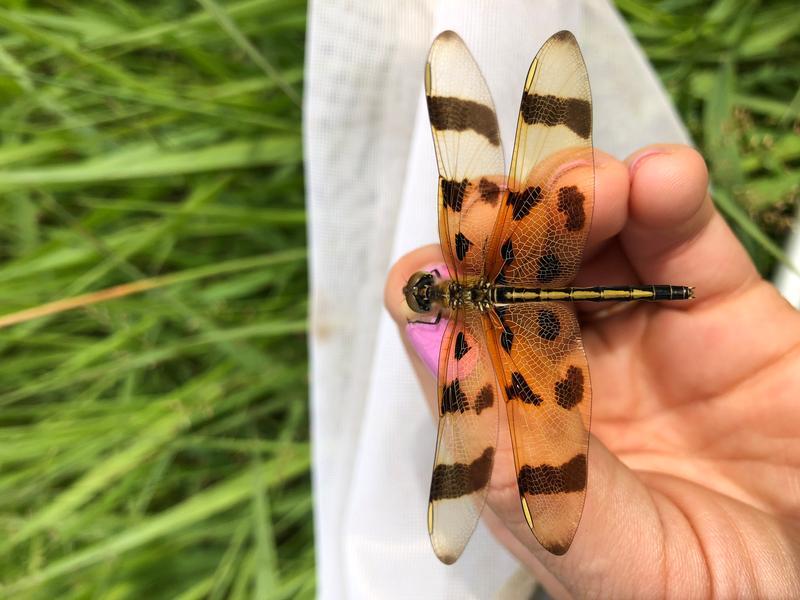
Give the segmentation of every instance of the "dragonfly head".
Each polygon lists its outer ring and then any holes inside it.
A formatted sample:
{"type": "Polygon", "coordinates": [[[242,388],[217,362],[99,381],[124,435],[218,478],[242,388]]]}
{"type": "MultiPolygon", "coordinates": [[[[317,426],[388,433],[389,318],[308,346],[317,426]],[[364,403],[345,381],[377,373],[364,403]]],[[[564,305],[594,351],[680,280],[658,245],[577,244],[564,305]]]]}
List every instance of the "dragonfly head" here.
{"type": "Polygon", "coordinates": [[[431,311],[431,294],[434,283],[434,276],[431,272],[419,271],[412,275],[403,290],[407,304],[414,312],[421,313],[427,313],[431,311]]]}

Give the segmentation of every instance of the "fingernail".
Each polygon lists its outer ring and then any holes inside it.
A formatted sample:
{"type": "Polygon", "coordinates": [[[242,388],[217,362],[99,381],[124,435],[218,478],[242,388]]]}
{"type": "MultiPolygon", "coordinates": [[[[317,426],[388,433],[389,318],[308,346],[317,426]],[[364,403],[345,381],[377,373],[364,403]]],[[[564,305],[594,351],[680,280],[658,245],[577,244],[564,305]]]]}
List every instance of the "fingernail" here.
{"type": "MultiPolygon", "coordinates": [[[[407,323],[406,328],[407,338],[417,354],[421,359],[432,375],[436,376],[438,371],[439,354],[441,343],[449,321],[442,317],[437,324],[419,323],[407,323]]],[[[449,272],[446,265],[442,263],[435,263],[427,266],[421,270],[430,271],[437,270],[444,277],[449,277],[449,272]]],[[[429,319],[432,323],[437,315],[418,315],[423,319],[429,319]]]]}
{"type": "Polygon", "coordinates": [[[629,169],[630,177],[633,178],[640,167],[646,160],[654,156],[667,154],[664,150],[658,149],[653,149],[648,151],[644,152],[640,155],[630,164],[629,169]]]}

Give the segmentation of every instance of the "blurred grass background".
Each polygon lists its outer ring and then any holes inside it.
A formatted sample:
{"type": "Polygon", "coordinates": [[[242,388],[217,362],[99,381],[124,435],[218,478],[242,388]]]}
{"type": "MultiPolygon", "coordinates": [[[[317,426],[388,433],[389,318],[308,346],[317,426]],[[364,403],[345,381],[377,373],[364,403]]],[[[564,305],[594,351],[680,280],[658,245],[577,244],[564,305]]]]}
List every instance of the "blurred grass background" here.
{"type": "MultiPolygon", "coordinates": [[[[0,535],[0,598],[289,598],[314,596],[314,583],[307,402],[305,221],[300,130],[306,4],[300,0],[59,0],[43,1],[7,0],[0,5],[0,535]]],[[[796,207],[800,172],[800,14],[794,1],[617,0],[617,5],[649,55],[710,164],[716,197],[764,274],[769,274],[796,207]]]]}
{"type": "Polygon", "coordinates": [[[715,201],[731,223],[761,272],[768,277],[778,259],[785,259],[779,247],[793,225],[800,185],[800,7],[794,0],[664,0],[653,2],[642,0],[616,0],[616,4],[654,65],[709,166],[715,201]]]}

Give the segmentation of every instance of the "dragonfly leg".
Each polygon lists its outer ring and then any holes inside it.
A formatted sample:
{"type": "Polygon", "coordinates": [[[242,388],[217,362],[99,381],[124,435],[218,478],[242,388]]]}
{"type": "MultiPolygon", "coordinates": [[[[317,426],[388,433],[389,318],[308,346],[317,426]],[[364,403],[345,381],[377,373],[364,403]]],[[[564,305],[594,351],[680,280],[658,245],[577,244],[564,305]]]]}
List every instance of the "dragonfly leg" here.
{"type": "Polygon", "coordinates": [[[407,324],[417,324],[432,325],[436,325],[440,322],[442,315],[442,311],[439,311],[436,316],[435,320],[431,321],[415,320],[407,320],[407,324]]]}

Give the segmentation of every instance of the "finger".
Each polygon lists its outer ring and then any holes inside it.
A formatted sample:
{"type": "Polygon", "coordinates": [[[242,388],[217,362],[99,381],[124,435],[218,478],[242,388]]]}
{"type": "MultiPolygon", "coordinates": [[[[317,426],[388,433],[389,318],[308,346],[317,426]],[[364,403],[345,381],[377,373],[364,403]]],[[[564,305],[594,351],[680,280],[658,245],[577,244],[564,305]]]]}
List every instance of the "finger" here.
{"type": "Polygon", "coordinates": [[[714,206],[707,192],[708,174],[703,158],[693,149],[679,145],[650,146],[627,159],[631,180],[629,198],[628,221],[619,236],[629,260],[641,280],[647,283],[696,286],[696,297],[701,300],[732,292],[757,282],[760,278],[750,258],[714,206]]]}
{"type": "MultiPolygon", "coordinates": [[[[628,197],[630,182],[627,165],[612,156],[595,149],[595,198],[592,223],[583,257],[581,268],[573,283],[576,286],[618,285],[632,285],[637,283],[637,277],[615,237],[620,233],[628,219],[628,197]]],[[[583,313],[595,313],[608,311],[608,307],[600,303],[577,303],[576,308],[583,313]]]]}
{"type": "Polygon", "coordinates": [[[414,250],[400,258],[392,267],[388,275],[384,290],[384,303],[392,318],[400,325],[405,325],[407,321],[416,319],[420,316],[411,310],[405,301],[403,289],[411,276],[418,271],[427,270],[428,265],[434,267],[444,262],[441,246],[437,244],[431,244],[414,250]]]}
{"type": "MultiPolygon", "coordinates": [[[[546,589],[550,598],[570,598],[569,592],[539,561],[535,559],[526,545],[519,541],[490,506],[486,506],[483,513],[484,522],[494,537],[513,554],[529,573],[534,574],[536,583],[546,589]]],[[[538,598],[540,594],[528,596],[538,598]]]]}
{"type": "Polygon", "coordinates": [[[430,271],[437,268],[443,276],[447,276],[447,269],[439,244],[431,244],[417,249],[401,257],[393,266],[388,274],[384,292],[384,303],[389,313],[401,331],[401,338],[418,378],[424,389],[425,397],[433,414],[438,414],[436,403],[436,375],[438,368],[438,358],[440,345],[447,325],[447,319],[442,317],[437,325],[417,324],[410,322],[421,319],[429,320],[431,317],[413,312],[404,299],[403,288],[411,276],[418,271],[430,271]]]}
{"type": "Polygon", "coordinates": [[[607,242],[621,231],[627,220],[629,183],[628,169],[626,165],[612,156],[599,150],[595,150],[594,155],[595,181],[595,195],[591,226],[584,254],[584,261],[589,260],[602,250],[607,242]]]}
{"type": "Polygon", "coordinates": [[[512,525],[512,533],[528,552],[521,552],[514,546],[509,547],[554,597],[585,597],[593,595],[600,589],[609,589],[609,582],[620,584],[620,596],[629,596],[633,592],[625,584],[636,581],[636,597],[657,597],[664,593],[662,577],[664,532],[656,501],[640,479],[596,438],[591,436],[588,454],[588,476],[586,501],[580,523],[569,551],[562,556],[555,556],[543,549],[534,539],[526,524],[512,525]]]}
{"type": "MultiPolygon", "coordinates": [[[[625,285],[634,285],[642,283],[629,261],[617,237],[605,243],[600,251],[590,258],[584,261],[578,274],[573,282],[574,286],[583,287],[625,285]]],[[[606,315],[634,308],[635,303],[626,302],[616,303],[576,302],[575,307],[580,314],[595,315],[606,315]]]]}

